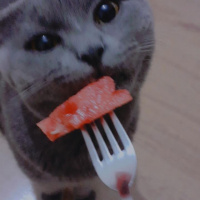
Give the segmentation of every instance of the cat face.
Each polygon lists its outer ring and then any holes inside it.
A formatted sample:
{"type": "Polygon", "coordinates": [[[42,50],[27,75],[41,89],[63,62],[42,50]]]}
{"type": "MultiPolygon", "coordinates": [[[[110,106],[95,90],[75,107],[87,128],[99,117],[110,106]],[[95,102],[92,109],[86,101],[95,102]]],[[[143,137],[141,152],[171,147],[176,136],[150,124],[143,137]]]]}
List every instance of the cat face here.
{"type": "Polygon", "coordinates": [[[0,101],[2,120],[6,135],[18,158],[20,163],[24,163],[33,174],[34,168],[49,172],[57,176],[70,176],[74,177],[86,175],[93,170],[83,139],[78,131],[52,143],[44,136],[36,125],[38,121],[47,117],[54,108],[92,81],[103,76],[112,76],[118,88],[128,89],[134,98],[132,103],[119,109],[117,114],[126,129],[131,124],[135,130],[137,118],[137,107],[136,103],[139,90],[149,66],[154,45],[153,22],[151,11],[146,0],[16,0],[15,3],[0,11],[0,101]]]}
{"type": "Polygon", "coordinates": [[[144,52],[143,46],[147,43],[152,42],[152,17],[148,6],[144,0],[113,0],[109,1],[89,0],[59,0],[61,1],[46,0],[36,1],[36,0],[19,2],[8,17],[7,21],[4,25],[4,30],[1,34],[1,39],[3,43],[1,46],[1,72],[3,77],[19,94],[22,100],[38,117],[43,118],[51,111],[50,107],[54,107],[79,90],[94,78],[98,78],[104,75],[108,75],[113,77],[118,87],[126,88],[130,90],[135,82],[134,80],[141,69],[141,53],[144,52]],[[9,35],[2,35],[9,32],[9,35]]]}

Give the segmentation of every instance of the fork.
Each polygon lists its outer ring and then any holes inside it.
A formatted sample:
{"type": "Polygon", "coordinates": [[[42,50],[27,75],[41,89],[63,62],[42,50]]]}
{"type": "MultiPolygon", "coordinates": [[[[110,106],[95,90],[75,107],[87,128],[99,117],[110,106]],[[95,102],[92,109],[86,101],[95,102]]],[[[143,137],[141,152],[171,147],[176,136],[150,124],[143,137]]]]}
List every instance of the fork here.
{"type": "Polygon", "coordinates": [[[114,190],[118,191],[122,200],[133,200],[130,193],[123,195],[119,190],[118,186],[120,174],[124,174],[129,177],[127,185],[125,189],[129,191],[129,188],[133,183],[136,172],[137,163],[136,154],[133,146],[126,132],[114,112],[109,113],[109,114],[115,128],[124,147],[123,151],[119,145],[108,125],[106,121],[102,116],[101,123],[105,133],[112,148],[113,154],[110,153],[106,144],[98,128],[95,123],[91,123],[90,125],[92,129],[99,146],[103,159],[101,160],[94,145],[90,136],[86,128],[84,126],[81,130],[84,139],[90,156],[94,167],[99,177],[105,185],[114,190]]]}

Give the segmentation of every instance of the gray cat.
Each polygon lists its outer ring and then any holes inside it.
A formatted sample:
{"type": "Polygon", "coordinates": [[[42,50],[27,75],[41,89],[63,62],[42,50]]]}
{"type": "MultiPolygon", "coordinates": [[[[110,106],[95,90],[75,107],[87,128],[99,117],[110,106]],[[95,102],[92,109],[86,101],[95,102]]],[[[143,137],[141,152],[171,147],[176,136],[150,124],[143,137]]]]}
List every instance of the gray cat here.
{"type": "MultiPolygon", "coordinates": [[[[138,105],[140,90],[150,65],[154,47],[154,37],[152,13],[146,0],[19,0],[13,1],[0,0],[0,82],[0,108],[1,128],[21,168],[31,179],[38,199],[49,200],[60,200],[62,196],[62,190],[67,186],[72,188],[84,185],[92,186],[91,182],[96,175],[92,165],[82,136],[78,130],[59,139],[53,143],[49,141],[36,125],[36,123],[48,116],[54,108],[92,81],[106,75],[113,78],[118,88],[124,88],[130,91],[134,99],[132,102],[120,108],[116,109],[116,113],[121,121],[128,134],[131,138],[136,129],[139,110],[138,105]]],[[[86,192],[82,199],[95,199],[95,192],[86,192]]]]}

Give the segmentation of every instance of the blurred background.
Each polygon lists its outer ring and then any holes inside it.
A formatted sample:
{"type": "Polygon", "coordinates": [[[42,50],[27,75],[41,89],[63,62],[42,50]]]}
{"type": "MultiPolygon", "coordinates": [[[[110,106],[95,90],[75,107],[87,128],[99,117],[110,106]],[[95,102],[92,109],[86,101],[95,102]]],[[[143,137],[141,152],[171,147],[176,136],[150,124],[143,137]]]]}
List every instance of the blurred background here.
{"type": "MultiPolygon", "coordinates": [[[[155,20],[156,42],[156,50],[150,73],[142,91],[141,100],[141,113],[138,130],[134,142],[138,159],[138,171],[137,184],[132,191],[136,200],[198,200],[200,197],[200,0],[149,0],[154,12],[155,20]]],[[[0,136],[0,191],[1,199],[8,200],[31,200],[33,199],[29,181],[26,178],[19,170],[7,145],[2,136],[0,136]]],[[[105,194],[108,190],[103,184],[99,184],[99,189],[105,194]]],[[[108,200],[114,200],[118,199],[114,192],[107,197],[108,200]]]]}
{"type": "Polygon", "coordinates": [[[139,122],[139,129],[135,138],[135,145],[139,161],[138,172],[138,189],[144,200],[182,200],[186,199],[195,200],[200,199],[200,0],[149,0],[153,9],[155,18],[156,44],[156,48],[155,55],[149,75],[142,91],[141,101],[141,118],[139,122]]]}

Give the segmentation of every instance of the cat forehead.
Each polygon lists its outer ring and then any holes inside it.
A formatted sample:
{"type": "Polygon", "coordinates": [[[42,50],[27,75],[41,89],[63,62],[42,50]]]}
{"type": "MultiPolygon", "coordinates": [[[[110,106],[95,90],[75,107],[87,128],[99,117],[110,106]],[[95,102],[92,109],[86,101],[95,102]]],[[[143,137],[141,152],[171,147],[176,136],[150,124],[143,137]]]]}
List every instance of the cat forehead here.
{"type": "Polygon", "coordinates": [[[94,3],[99,1],[101,0],[30,0],[28,1],[32,3],[30,4],[29,5],[27,0],[26,6],[31,8],[34,14],[35,10],[37,12],[41,15],[48,15],[59,14],[65,16],[63,15],[68,15],[72,13],[79,14],[88,13],[89,10],[94,3]]]}
{"type": "Polygon", "coordinates": [[[60,11],[62,11],[62,9],[65,9],[69,11],[77,11],[77,9],[81,11],[81,10],[87,12],[93,2],[98,1],[100,0],[27,0],[26,3],[30,5],[33,6],[37,7],[38,9],[42,9],[46,10],[46,8],[49,9],[55,9],[60,8],[60,11]],[[29,3],[30,1],[30,4],[29,3]]]}
{"type": "Polygon", "coordinates": [[[25,4],[25,17],[28,17],[31,22],[35,22],[40,24],[40,25],[44,27],[58,29],[65,25],[65,27],[68,23],[70,24],[76,17],[76,20],[83,20],[88,14],[88,13],[95,3],[101,1],[99,0],[27,0],[25,4]]]}

